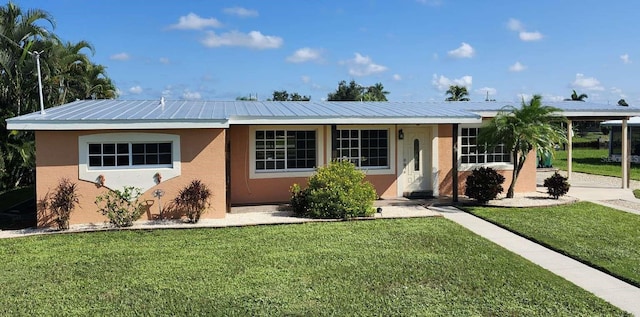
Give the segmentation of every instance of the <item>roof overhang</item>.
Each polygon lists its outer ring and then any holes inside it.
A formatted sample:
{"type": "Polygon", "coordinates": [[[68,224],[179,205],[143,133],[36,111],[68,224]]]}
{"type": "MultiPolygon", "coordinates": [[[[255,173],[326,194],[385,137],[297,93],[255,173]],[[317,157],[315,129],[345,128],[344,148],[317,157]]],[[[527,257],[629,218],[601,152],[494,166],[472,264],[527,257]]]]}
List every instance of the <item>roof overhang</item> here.
{"type": "Polygon", "coordinates": [[[169,129],[184,129],[207,128],[228,128],[229,124],[228,120],[163,120],[159,121],[139,120],[113,120],[103,121],[71,120],[59,121],[37,120],[17,120],[7,119],[7,130],[112,130],[169,129]]]}
{"type": "Polygon", "coordinates": [[[308,125],[345,124],[452,124],[457,123],[461,124],[470,123],[482,123],[482,119],[479,115],[474,117],[342,117],[338,118],[334,117],[311,117],[307,118],[299,117],[275,117],[271,118],[265,117],[238,117],[230,118],[229,125],[247,125],[251,124],[272,125],[308,125]]]}

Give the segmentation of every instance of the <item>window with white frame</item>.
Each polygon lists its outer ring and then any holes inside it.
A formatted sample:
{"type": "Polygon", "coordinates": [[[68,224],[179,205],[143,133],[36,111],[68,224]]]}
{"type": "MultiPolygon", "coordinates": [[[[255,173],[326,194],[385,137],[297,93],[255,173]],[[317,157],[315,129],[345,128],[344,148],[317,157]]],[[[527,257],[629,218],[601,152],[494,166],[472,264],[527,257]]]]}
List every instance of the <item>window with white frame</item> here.
{"type": "Polygon", "coordinates": [[[314,169],[317,165],[317,138],[315,130],[295,130],[273,129],[262,129],[255,131],[255,168],[256,172],[281,171],[308,170],[314,169]]]}
{"type": "Polygon", "coordinates": [[[109,167],[153,166],[171,166],[172,162],[172,145],[170,142],[150,143],[142,143],[121,142],[117,143],[88,143],[88,164],[89,168],[109,167]]]}
{"type": "Polygon", "coordinates": [[[484,151],[483,147],[477,145],[477,140],[480,128],[461,128],[460,138],[461,162],[463,164],[473,164],[496,163],[510,163],[510,156],[503,144],[499,144],[490,151],[484,151]]]}
{"type": "Polygon", "coordinates": [[[386,129],[343,129],[337,131],[337,147],[338,157],[349,160],[359,167],[370,167],[389,168],[389,131],[386,129]]]}

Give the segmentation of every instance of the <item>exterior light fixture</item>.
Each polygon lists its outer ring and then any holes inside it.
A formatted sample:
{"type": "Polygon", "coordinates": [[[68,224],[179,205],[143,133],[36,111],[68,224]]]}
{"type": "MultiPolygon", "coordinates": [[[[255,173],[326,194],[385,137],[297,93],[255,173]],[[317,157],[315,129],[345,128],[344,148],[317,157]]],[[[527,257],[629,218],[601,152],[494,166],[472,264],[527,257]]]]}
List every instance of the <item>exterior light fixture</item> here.
{"type": "Polygon", "coordinates": [[[398,138],[399,140],[403,140],[404,138],[404,134],[403,129],[400,129],[398,132],[398,138]]]}

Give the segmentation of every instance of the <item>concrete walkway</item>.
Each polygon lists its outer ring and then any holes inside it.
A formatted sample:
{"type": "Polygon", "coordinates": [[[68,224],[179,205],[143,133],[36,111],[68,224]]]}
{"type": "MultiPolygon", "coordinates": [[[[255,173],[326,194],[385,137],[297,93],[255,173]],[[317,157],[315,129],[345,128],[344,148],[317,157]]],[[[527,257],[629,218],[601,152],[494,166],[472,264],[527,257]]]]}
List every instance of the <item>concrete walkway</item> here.
{"type": "Polygon", "coordinates": [[[456,208],[447,206],[448,207],[430,207],[430,209],[440,212],[446,218],[459,224],[473,232],[515,253],[590,292],[612,304],[636,316],[640,316],[640,289],[609,275],[542,246],[456,208]]]}
{"type": "MultiPolygon", "coordinates": [[[[315,222],[342,221],[340,220],[314,219],[295,216],[292,211],[284,210],[278,210],[277,206],[252,206],[249,210],[238,213],[227,213],[223,219],[201,219],[197,224],[186,223],[180,220],[143,220],[135,221],[133,226],[129,227],[116,229],[106,222],[71,225],[69,229],[63,232],[53,228],[44,228],[40,229],[30,228],[18,230],[0,230],[0,238],[13,238],[36,235],[63,233],[116,230],[157,229],[178,229],[231,227],[261,225],[289,224],[315,222]]],[[[442,216],[437,212],[426,208],[418,204],[407,204],[397,200],[397,205],[386,204],[382,206],[382,212],[374,214],[374,218],[412,218],[419,217],[442,216]]]]}

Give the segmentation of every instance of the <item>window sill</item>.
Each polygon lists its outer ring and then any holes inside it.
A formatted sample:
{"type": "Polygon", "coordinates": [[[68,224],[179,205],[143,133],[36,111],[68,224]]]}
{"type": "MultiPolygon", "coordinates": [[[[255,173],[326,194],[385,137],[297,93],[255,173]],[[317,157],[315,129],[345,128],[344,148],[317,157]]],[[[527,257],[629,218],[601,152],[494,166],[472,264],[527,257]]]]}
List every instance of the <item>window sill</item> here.
{"type": "Polygon", "coordinates": [[[495,170],[513,170],[514,166],[513,164],[509,163],[474,163],[472,164],[460,164],[459,167],[459,171],[471,171],[478,168],[483,167],[489,167],[495,170]]]}

